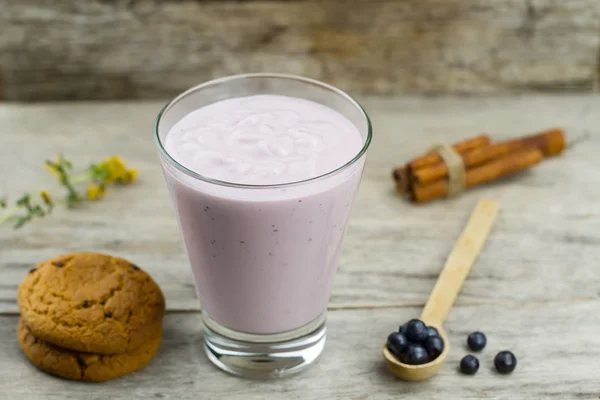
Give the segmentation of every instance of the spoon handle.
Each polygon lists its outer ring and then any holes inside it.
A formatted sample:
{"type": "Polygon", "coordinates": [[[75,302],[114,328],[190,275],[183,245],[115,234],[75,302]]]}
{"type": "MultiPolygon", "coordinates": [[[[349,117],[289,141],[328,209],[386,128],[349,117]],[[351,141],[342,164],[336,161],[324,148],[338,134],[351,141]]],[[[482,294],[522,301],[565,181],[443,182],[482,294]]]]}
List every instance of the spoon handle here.
{"type": "Polygon", "coordinates": [[[455,246],[450,254],[420,317],[426,324],[443,324],[452,307],[471,268],[482,249],[492,228],[499,210],[499,205],[495,200],[483,199],[478,204],[469,219],[455,246]]]}

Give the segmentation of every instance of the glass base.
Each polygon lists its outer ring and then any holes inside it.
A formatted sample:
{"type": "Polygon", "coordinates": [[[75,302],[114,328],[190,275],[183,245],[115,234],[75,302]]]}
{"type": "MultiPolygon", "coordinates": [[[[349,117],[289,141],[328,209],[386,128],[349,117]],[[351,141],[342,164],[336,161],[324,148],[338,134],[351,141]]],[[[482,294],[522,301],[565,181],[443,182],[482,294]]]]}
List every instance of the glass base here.
{"type": "Polygon", "coordinates": [[[308,324],[298,329],[284,333],[269,335],[259,335],[236,332],[221,326],[204,313],[202,319],[204,331],[205,351],[208,357],[217,367],[231,374],[247,378],[260,379],[269,379],[287,377],[301,372],[315,362],[323,350],[326,339],[325,315],[323,314],[308,324]]]}

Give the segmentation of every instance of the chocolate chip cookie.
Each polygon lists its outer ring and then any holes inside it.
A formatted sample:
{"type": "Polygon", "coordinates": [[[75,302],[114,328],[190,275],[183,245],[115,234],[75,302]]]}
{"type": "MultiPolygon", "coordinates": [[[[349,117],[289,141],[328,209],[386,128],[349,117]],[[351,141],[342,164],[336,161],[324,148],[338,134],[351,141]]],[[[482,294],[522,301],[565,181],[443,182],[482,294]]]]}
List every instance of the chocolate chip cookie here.
{"type": "Polygon", "coordinates": [[[79,352],[63,349],[36,338],[29,330],[21,318],[18,326],[17,334],[20,345],[27,356],[37,367],[51,374],[74,380],[93,381],[98,382],[116,378],[140,369],[150,362],[159,347],[162,335],[162,328],[155,331],[151,337],[139,347],[127,353],[105,355],[79,352]]]}
{"type": "Polygon", "coordinates": [[[65,349],[83,352],[105,354],[127,353],[152,340],[161,329],[165,308],[164,296],[158,286],[148,274],[127,260],[98,253],[83,252],[63,255],[39,264],[28,273],[18,289],[18,301],[23,322],[35,338],[65,349]]]}

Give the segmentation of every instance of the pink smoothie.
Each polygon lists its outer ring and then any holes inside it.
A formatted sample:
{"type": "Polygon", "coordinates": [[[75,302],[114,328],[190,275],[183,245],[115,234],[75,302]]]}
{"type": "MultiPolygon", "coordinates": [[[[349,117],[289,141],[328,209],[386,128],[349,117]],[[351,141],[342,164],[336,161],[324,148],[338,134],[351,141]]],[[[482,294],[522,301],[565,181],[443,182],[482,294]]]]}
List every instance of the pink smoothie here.
{"type": "Polygon", "coordinates": [[[324,175],[345,165],[360,152],[365,141],[356,127],[340,113],[317,103],[297,98],[272,95],[258,95],[224,100],[194,110],[172,126],[164,142],[166,150],[178,163],[205,178],[242,185],[288,185],[253,187],[212,183],[191,176],[165,163],[163,168],[175,205],[203,310],[212,319],[227,328],[242,332],[260,334],[280,333],[302,327],[317,318],[326,310],[340,253],[353,198],[358,187],[365,157],[334,174],[307,182],[302,181],[324,175]]]}

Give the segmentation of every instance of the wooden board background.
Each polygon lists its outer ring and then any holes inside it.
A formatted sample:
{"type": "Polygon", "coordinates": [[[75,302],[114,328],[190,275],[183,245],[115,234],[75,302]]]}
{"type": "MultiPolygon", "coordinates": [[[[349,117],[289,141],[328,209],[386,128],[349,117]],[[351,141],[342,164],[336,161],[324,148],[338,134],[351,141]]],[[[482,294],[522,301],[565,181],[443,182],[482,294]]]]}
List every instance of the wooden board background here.
{"type": "MultiPolygon", "coordinates": [[[[503,213],[495,228],[495,236],[469,279],[478,283],[465,286],[459,302],[474,304],[493,302],[550,302],[565,299],[592,299],[600,294],[598,283],[600,268],[594,267],[600,259],[600,164],[597,156],[600,143],[600,96],[515,96],[496,98],[359,98],[374,121],[374,138],[344,247],[331,308],[388,307],[422,305],[446,257],[478,198],[487,194],[502,202],[503,213]],[[422,152],[433,142],[455,142],[484,130],[497,141],[540,130],[540,120],[544,127],[564,126],[573,147],[561,158],[547,161],[529,173],[468,192],[458,198],[417,207],[403,201],[394,193],[391,168],[422,152]],[[398,290],[398,281],[411,290],[398,290]]],[[[163,102],[74,103],[10,105],[0,106],[0,171],[15,171],[0,178],[0,196],[13,200],[23,193],[53,181],[43,167],[43,161],[61,152],[79,168],[117,153],[140,171],[139,185],[113,189],[104,200],[72,210],[57,209],[52,215],[16,231],[0,225],[0,312],[18,313],[15,297],[18,282],[35,263],[64,252],[90,250],[118,254],[148,269],[165,291],[170,311],[199,311],[191,274],[160,169],[152,134],[152,123],[163,102]]]]}
{"type": "Polygon", "coordinates": [[[0,390],[0,400],[313,400],[396,400],[401,399],[438,400],[597,400],[600,396],[597,361],[600,356],[600,339],[597,319],[586,316],[595,315],[600,306],[600,300],[568,301],[523,306],[489,305],[482,307],[464,305],[453,310],[446,327],[451,346],[448,359],[436,377],[423,383],[411,383],[398,380],[386,370],[381,354],[382,340],[402,321],[413,317],[420,311],[417,307],[370,310],[341,310],[329,313],[327,343],[321,359],[309,370],[292,378],[274,381],[252,381],[229,376],[213,367],[203,354],[199,313],[170,313],[165,318],[163,342],[155,358],[145,369],[122,378],[101,384],[74,382],[52,377],[38,370],[26,359],[17,342],[15,333],[18,317],[0,315],[0,390]],[[471,377],[462,375],[456,370],[461,358],[467,353],[465,339],[475,325],[488,333],[488,346],[479,356],[481,366],[478,375],[471,377]],[[511,376],[498,375],[493,368],[493,357],[499,350],[510,349],[519,357],[517,369],[511,376]]]}
{"type": "Polygon", "coordinates": [[[328,314],[328,340],[322,358],[313,368],[292,379],[268,382],[248,381],[231,377],[215,369],[202,354],[199,304],[152,138],[151,125],[163,102],[70,102],[46,104],[0,104],[0,194],[13,198],[52,179],[43,168],[43,160],[62,151],[78,168],[116,153],[141,172],[135,186],[111,189],[104,200],[69,211],[59,206],[52,215],[15,231],[10,226],[0,226],[0,400],[103,400],[107,399],[220,400],[313,400],[480,399],[509,400],[598,400],[600,396],[599,372],[600,346],[600,267],[600,95],[522,95],[518,96],[359,98],[374,121],[374,138],[362,183],[353,210],[328,314]],[[165,336],[158,354],[146,369],[99,386],[54,378],[35,369],[24,357],[15,337],[19,311],[15,301],[17,286],[34,263],[66,251],[95,250],[129,258],[150,272],[165,292],[168,310],[164,326],[165,336]],[[515,177],[467,191],[459,197],[416,207],[395,195],[390,169],[437,142],[454,142],[484,130],[498,141],[555,125],[565,127],[571,145],[564,154],[515,177]],[[418,315],[447,256],[475,204],[482,196],[500,200],[502,209],[489,240],[474,267],[445,325],[452,348],[438,377],[420,384],[397,381],[386,371],[381,356],[382,340],[401,322],[418,315]],[[469,332],[479,329],[488,333],[488,347],[479,355],[481,367],[476,377],[465,377],[456,372],[459,361],[467,352],[464,341],[469,332]],[[493,371],[492,360],[497,351],[511,348],[519,358],[519,368],[510,376],[501,376],[493,371]]]}
{"type": "Polygon", "coordinates": [[[588,91],[595,86],[599,76],[600,22],[600,0],[260,0],[160,0],[0,0],[0,100],[126,99],[168,97],[210,78],[236,73],[272,71],[299,74],[327,81],[353,93],[395,94],[408,93],[467,93],[529,91],[588,91]]]}

